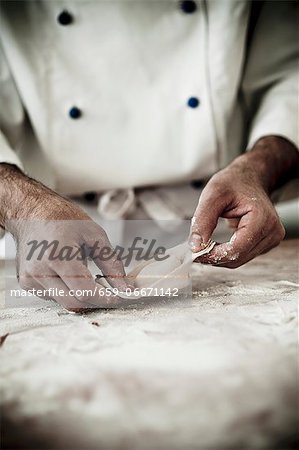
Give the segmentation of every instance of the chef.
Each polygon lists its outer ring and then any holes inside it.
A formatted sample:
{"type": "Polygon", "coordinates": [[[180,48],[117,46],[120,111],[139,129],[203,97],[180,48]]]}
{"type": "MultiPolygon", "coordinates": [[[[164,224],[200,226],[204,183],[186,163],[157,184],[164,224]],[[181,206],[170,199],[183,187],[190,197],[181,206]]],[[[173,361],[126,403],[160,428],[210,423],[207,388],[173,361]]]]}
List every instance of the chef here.
{"type": "MultiPolygon", "coordinates": [[[[165,1],[146,0],[86,1],[5,1],[1,2],[0,145],[0,224],[14,235],[19,247],[19,256],[30,231],[25,227],[9,224],[33,220],[88,220],[93,231],[88,239],[101,235],[104,244],[107,235],[68,197],[78,195],[97,200],[101,216],[132,218],[137,209],[142,209],[145,217],[154,217],[158,207],[160,218],[191,218],[190,246],[196,253],[208,243],[220,217],[228,218],[236,230],[232,241],[217,246],[207,255],[200,257],[201,262],[234,269],[275,246],[284,238],[284,230],[270,199],[272,193],[291,179],[299,162],[298,145],[298,2],[286,1],[265,2],[205,0],[165,1]],[[109,200],[121,199],[115,211],[111,210],[109,200]],[[199,199],[198,187],[204,187],[199,199]]],[[[116,287],[123,288],[127,283],[120,261],[109,261],[102,269],[116,287]]],[[[19,261],[19,270],[26,274],[24,287],[41,284],[26,261],[19,261]]],[[[72,288],[60,267],[53,265],[48,269],[65,290],[72,288]]],[[[80,267],[88,286],[92,282],[88,269],[80,267]]],[[[77,233],[70,231],[67,239],[75,242],[77,233]]]]}

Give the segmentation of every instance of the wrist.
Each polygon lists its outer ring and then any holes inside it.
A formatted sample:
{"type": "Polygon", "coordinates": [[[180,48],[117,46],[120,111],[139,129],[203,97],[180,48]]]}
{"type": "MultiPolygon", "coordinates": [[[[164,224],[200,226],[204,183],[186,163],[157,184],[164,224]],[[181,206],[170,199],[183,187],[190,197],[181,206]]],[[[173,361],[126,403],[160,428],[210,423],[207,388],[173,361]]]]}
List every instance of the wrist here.
{"type": "Polygon", "coordinates": [[[255,175],[257,181],[268,194],[272,193],[276,189],[292,178],[299,166],[299,152],[293,144],[285,139],[277,136],[268,136],[258,140],[251,150],[237,158],[232,163],[232,165],[241,167],[245,170],[251,170],[255,175]]]}

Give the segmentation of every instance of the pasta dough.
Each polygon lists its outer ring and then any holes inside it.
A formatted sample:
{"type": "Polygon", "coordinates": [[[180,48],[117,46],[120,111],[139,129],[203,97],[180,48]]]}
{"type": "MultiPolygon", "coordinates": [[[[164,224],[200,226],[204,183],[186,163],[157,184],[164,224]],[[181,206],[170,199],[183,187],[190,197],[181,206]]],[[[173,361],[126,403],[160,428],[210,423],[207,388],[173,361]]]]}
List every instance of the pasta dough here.
{"type": "MultiPolygon", "coordinates": [[[[212,241],[209,241],[206,247],[197,253],[192,253],[187,243],[184,243],[167,250],[166,254],[168,258],[162,261],[158,261],[153,258],[147,261],[144,261],[137,265],[128,275],[128,277],[133,285],[137,288],[137,292],[144,288],[145,293],[147,288],[152,288],[165,290],[170,289],[172,290],[176,288],[181,290],[187,287],[190,281],[190,271],[192,262],[196,260],[200,256],[209,253],[213,248],[216,242],[212,241]]],[[[124,298],[139,298],[145,295],[133,293],[130,295],[124,292],[119,292],[117,296],[124,298]]]]}

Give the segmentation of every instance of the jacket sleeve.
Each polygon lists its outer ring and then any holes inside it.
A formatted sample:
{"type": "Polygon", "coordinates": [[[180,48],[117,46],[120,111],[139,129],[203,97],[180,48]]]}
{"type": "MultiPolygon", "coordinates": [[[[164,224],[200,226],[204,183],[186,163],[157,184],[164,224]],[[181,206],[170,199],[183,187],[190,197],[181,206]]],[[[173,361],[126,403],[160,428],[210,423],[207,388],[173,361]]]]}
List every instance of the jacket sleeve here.
{"type": "MultiPolygon", "coordinates": [[[[248,54],[243,78],[242,91],[249,120],[248,149],[252,148],[256,141],[262,137],[269,135],[276,135],[286,138],[298,148],[299,142],[298,91],[298,61],[299,57],[298,44],[298,2],[284,0],[273,2],[264,1],[249,42],[248,54]]],[[[253,4],[262,2],[252,2],[253,4]]]]}
{"type": "Polygon", "coordinates": [[[8,163],[16,165],[21,169],[23,168],[20,158],[18,156],[18,148],[20,148],[22,141],[22,131],[25,118],[24,109],[19,95],[13,79],[10,72],[2,47],[0,46],[0,117],[0,163],[8,163]]]}

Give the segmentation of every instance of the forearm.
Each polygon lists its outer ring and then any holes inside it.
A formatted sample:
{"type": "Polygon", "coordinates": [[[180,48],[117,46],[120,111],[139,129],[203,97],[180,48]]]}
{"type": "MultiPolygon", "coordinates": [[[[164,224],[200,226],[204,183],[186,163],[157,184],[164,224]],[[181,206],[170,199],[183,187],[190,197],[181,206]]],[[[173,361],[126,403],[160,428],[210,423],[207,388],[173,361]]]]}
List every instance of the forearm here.
{"type": "Polygon", "coordinates": [[[3,163],[0,166],[0,225],[5,228],[7,223],[11,220],[18,219],[19,216],[23,216],[25,212],[24,208],[26,204],[26,198],[31,189],[31,180],[15,166],[3,163]]]}
{"type": "Polygon", "coordinates": [[[41,183],[27,176],[23,173],[15,166],[8,164],[0,164],[0,225],[14,234],[12,223],[15,220],[59,220],[68,215],[75,220],[78,216],[82,219],[82,211],[77,208],[71,202],[45,186],[41,183]]]}
{"type": "Polygon", "coordinates": [[[257,180],[263,187],[268,194],[269,194],[295,176],[298,175],[299,163],[299,153],[295,146],[285,139],[277,136],[269,136],[260,139],[254,146],[252,150],[234,160],[231,164],[232,167],[240,168],[242,167],[246,170],[251,170],[255,173],[257,180]]]}

